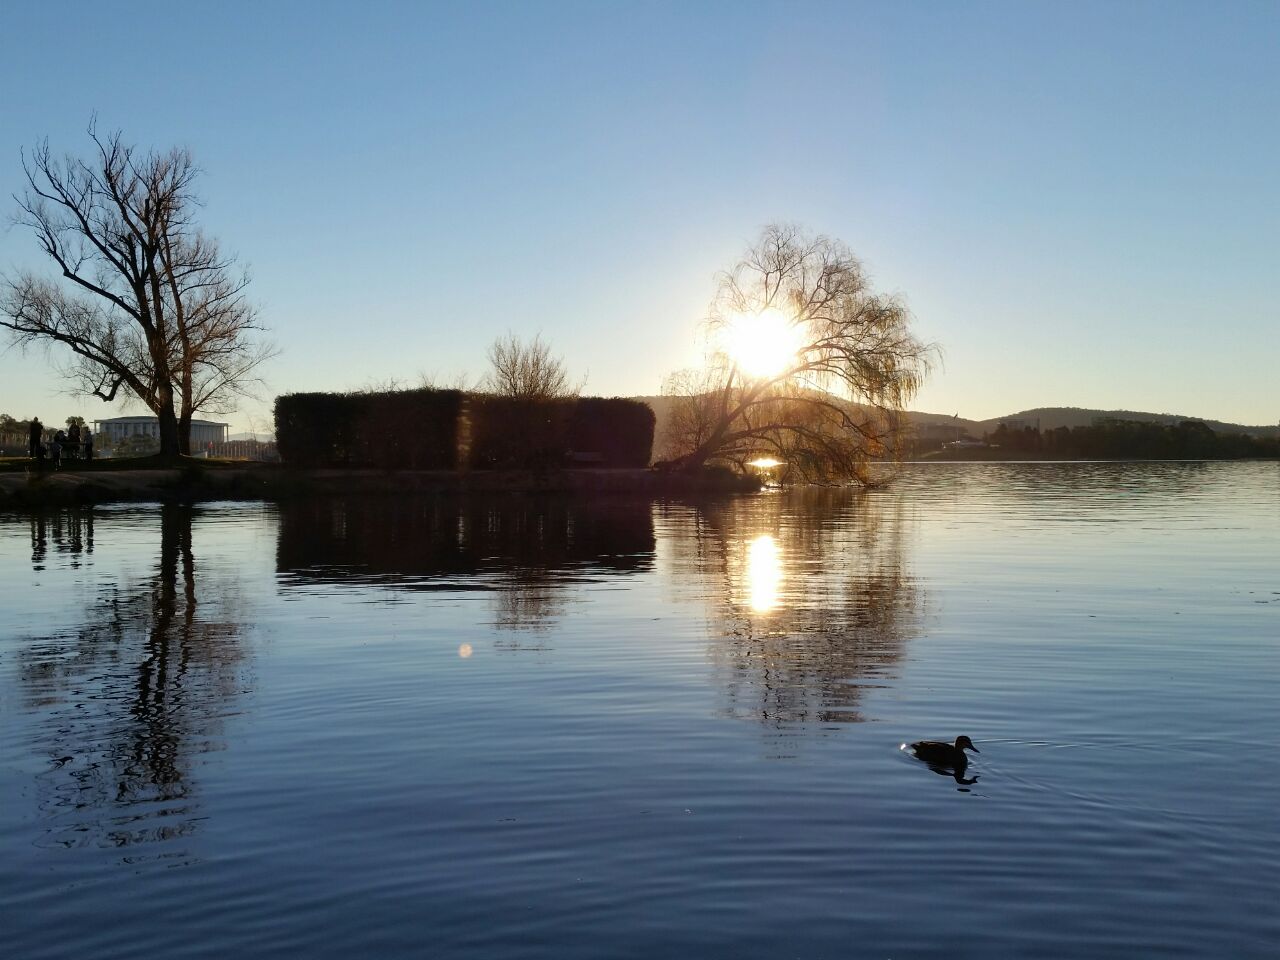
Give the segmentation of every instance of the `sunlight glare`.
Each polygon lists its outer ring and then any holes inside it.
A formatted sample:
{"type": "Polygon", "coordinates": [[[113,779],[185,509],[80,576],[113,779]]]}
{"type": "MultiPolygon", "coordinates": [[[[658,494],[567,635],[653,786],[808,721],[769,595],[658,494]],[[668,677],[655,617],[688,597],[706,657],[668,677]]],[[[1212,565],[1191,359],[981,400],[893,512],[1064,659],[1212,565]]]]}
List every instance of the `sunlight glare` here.
{"type": "Polygon", "coordinates": [[[747,573],[750,605],[752,610],[758,612],[768,612],[779,606],[779,596],[783,575],[780,552],[777,543],[771,535],[762,535],[752,540],[748,548],[747,573]]]}
{"type": "Polygon", "coordinates": [[[801,346],[802,332],[777,308],[769,308],[758,313],[737,315],[726,332],[726,348],[734,361],[743,372],[752,377],[771,377],[782,373],[793,363],[801,346]]]}
{"type": "Polygon", "coordinates": [[[781,465],[783,461],[768,457],[763,457],[747,462],[747,465],[759,469],[771,469],[781,465]]]}

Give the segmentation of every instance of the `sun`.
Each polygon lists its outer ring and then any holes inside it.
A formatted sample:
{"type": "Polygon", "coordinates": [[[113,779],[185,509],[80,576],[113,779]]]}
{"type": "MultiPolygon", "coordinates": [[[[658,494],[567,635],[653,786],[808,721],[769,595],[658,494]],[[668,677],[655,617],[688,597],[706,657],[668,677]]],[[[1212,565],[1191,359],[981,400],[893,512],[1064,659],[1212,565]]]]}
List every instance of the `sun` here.
{"type": "Polygon", "coordinates": [[[792,365],[801,346],[802,332],[777,308],[769,308],[759,312],[738,314],[730,323],[725,333],[725,349],[742,372],[751,377],[769,377],[778,375],[792,365]]]}

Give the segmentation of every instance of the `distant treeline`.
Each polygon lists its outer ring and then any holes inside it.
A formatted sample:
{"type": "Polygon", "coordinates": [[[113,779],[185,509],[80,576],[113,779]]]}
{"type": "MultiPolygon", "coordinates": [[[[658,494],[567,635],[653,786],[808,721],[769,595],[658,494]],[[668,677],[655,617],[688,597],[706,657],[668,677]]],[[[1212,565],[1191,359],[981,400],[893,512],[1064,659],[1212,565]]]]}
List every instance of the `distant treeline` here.
{"type": "Polygon", "coordinates": [[[527,400],[449,390],[424,389],[382,392],[289,394],[276,399],[275,418],[277,444],[283,462],[304,466],[336,466],[431,470],[478,469],[541,469],[574,466],[643,467],[650,463],[654,429],[654,413],[644,402],[587,397],[527,400]]]}
{"type": "Polygon", "coordinates": [[[984,439],[1004,450],[1056,459],[1231,459],[1280,457],[1280,437],[1259,437],[1242,433],[1218,433],[1201,421],[1187,420],[1172,424],[1125,420],[1101,420],[1089,426],[1060,427],[1044,431],[1031,427],[1011,430],[1002,424],[984,439]]]}

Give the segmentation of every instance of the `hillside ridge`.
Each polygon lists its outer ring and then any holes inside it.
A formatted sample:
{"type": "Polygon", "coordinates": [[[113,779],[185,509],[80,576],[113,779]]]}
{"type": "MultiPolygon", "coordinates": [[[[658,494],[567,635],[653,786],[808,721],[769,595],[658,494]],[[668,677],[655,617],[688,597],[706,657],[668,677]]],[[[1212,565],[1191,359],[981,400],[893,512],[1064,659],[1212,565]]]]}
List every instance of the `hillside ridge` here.
{"type": "MultiPolygon", "coordinates": [[[[1203,418],[1192,415],[1060,406],[1032,408],[1001,416],[978,420],[961,416],[923,411],[907,411],[908,419],[918,428],[954,427],[958,435],[965,434],[977,438],[993,432],[1002,421],[1022,421],[1023,425],[1038,426],[1043,431],[1064,427],[1070,428],[1091,426],[1097,419],[1113,419],[1170,424],[1176,424],[1184,420],[1201,421],[1216,433],[1242,433],[1265,437],[1280,436],[1280,425],[1248,425],[1203,418]]],[[[661,456],[663,432],[671,398],[660,395],[642,396],[628,398],[646,403],[655,411],[655,456],[661,456]]]]}

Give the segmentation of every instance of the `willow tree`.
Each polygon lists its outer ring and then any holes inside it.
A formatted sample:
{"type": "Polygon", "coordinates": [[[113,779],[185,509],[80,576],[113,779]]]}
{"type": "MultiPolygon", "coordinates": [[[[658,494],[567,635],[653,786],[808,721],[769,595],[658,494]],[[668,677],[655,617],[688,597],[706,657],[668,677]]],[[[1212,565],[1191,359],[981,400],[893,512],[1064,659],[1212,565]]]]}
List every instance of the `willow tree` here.
{"type": "Polygon", "coordinates": [[[91,127],[89,133],[95,148],[89,160],[53,157],[46,140],[22,160],[28,188],[18,198],[18,223],[33,230],[40,250],[53,264],[55,277],[27,270],[8,278],[0,289],[0,326],[8,327],[18,343],[54,345],[70,358],[64,369],[78,391],[110,402],[122,394],[139,400],[158,417],[162,455],[190,453],[190,422],[196,411],[218,412],[256,383],[255,370],[274,351],[255,339],[257,312],[244,296],[249,278],[196,226],[194,214],[200,202],[193,189],[199,170],[186,149],[143,153],[124,143],[118,133],[102,137],[91,127]]]}
{"type": "Polygon", "coordinates": [[[823,236],[811,236],[792,225],[769,225],[739,263],[721,276],[706,324],[708,355],[705,367],[672,375],[663,390],[672,400],[666,439],[680,466],[693,469],[714,461],[741,466],[758,457],[782,460],[789,475],[808,481],[866,480],[866,463],[895,455],[905,434],[904,407],[918,390],[937,350],[911,333],[909,312],[899,298],[874,293],[861,263],[844,244],[823,236]]]}

